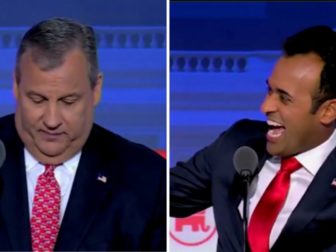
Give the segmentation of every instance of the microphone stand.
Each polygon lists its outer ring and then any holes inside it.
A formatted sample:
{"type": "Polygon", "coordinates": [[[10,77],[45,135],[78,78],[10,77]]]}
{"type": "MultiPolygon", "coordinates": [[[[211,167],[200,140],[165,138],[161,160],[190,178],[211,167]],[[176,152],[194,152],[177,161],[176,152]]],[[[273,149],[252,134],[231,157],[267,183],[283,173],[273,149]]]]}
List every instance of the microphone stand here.
{"type": "Polygon", "coordinates": [[[245,252],[249,251],[248,236],[248,216],[249,212],[248,195],[249,188],[251,180],[251,173],[252,172],[244,170],[246,171],[242,171],[241,174],[243,178],[243,196],[244,194],[243,201],[243,252],[245,252]]]}
{"type": "Polygon", "coordinates": [[[256,169],[258,165],[258,156],[256,152],[252,148],[248,146],[240,146],[235,152],[233,156],[233,163],[235,168],[237,172],[240,176],[242,180],[243,184],[243,242],[243,251],[245,252],[249,251],[247,226],[248,228],[248,193],[251,180],[256,169]]]}

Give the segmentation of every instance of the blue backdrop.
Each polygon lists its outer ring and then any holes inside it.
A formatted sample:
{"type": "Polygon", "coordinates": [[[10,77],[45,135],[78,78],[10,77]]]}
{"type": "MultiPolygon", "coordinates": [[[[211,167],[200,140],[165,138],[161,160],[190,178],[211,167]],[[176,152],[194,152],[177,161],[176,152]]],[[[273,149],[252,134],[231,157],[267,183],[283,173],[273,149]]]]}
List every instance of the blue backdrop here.
{"type": "Polygon", "coordinates": [[[322,24],[336,27],[336,3],[330,2],[259,2],[175,1],[170,3],[170,84],[171,126],[170,131],[171,165],[180,160],[185,160],[197,150],[213,141],[217,136],[234,122],[242,118],[265,119],[259,109],[266,90],[265,82],[276,60],[281,54],[281,46],[286,37],[308,26],[322,24]]]}
{"type": "Polygon", "coordinates": [[[99,63],[104,76],[104,84],[102,100],[96,110],[96,121],[107,128],[132,140],[143,143],[154,149],[165,149],[166,145],[166,33],[166,2],[162,0],[101,0],[97,1],[87,0],[75,0],[71,1],[63,0],[54,1],[36,0],[27,1],[13,0],[0,2],[0,116],[15,111],[15,102],[12,95],[12,74],[16,49],[21,36],[30,26],[43,19],[58,16],[64,16],[76,19],[82,22],[93,26],[96,31],[99,50],[99,63]]]}

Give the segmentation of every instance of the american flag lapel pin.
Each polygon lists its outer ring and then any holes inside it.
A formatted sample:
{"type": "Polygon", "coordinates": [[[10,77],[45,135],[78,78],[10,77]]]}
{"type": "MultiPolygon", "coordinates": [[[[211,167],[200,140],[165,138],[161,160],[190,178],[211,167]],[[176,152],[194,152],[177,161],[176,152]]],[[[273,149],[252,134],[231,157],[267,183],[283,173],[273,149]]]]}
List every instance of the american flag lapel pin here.
{"type": "Polygon", "coordinates": [[[101,174],[99,174],[97,178],[97,180],[103,183],[107,183],[107,177],[101,174]]]}
{"type": "Polygon", "coordinates": [[[334,178],[331,183],[332,186],[336,187],[336,178],[334,178]]]}

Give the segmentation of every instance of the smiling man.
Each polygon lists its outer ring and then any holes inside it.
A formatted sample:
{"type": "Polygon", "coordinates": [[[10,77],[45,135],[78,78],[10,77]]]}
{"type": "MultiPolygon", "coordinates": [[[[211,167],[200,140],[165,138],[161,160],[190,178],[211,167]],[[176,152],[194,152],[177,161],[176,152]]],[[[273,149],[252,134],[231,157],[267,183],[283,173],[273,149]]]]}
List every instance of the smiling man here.
{"type": "Polygon", "coordinates": [[[131,142],[105,129],[94,123],[94,109],[100,99],[102,88],[102,75],[99,71],[94,31],[92,28],[66,18],[54,18],[37,23],[25,34],[20,44],[17,54],[13,88],[17,103],[15,115],[10,115],[0,118],[0,138],[4,143],[7,153],[5,162],[1,170],[2,188],[0,202],[0,250],[11,251],[51,251],[55,250],[68,251],[166,251],[166,232],[165,161],[159,155],[142,145],[131,142]]]}
{"type": "Polygon", "coordinates": [[[267,83],[268,93],[261,107],[262,112],[267,116],[268,120],[267,122],[270,128],[266,135],[267,139],[267,151],[272,155],[276,155],[284,157],[291,156],[307,151],[319,145],[330,137],[334,130],[333,121],[335,101],[331,99],[320,107],[315,104],[313,99],[319,92],[318,85],[320,82],[320,77],[324,64],[323,59],[314,53],[308,53],[306,54],[298,54],[290,56],[284,56],[278,61],[267,83]]]}
{"type": "Polygon", "coordinates": [[[179,162],[171,171],[171,216],[184,217],[211,206],[213,206],[218,233],[218,251],[243,251],[244,244],[243,235],[242,203],[244,196],[244,188],[233,164],[234,153],[240,146],[248,146],[255,150],[259,158],[258,167],[252,179],[251,189],[248,198],[248,219],[247,238],[249,249],[253,252],[282,251],[336,251],[336,236],[331,232],[336,224],[336,192],[335,188],[336,168],[336,133],[335,129],[336,109],[336,34],[331,28],[324,26],[316,26],[304,30],[288,38],[284,45],[284,54],[277,62],[267,81],[268,92],[260,108],[267,118],[267,122],[244,120],[239,121],[226,131],[212,144],[198,152],[188,162],[179,162]]]}

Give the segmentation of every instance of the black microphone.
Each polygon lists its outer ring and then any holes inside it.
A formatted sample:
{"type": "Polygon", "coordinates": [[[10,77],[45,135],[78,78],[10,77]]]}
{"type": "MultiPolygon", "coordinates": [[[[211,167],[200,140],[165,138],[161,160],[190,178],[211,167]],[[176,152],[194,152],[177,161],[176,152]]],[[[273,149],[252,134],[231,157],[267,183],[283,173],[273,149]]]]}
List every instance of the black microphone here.
{"type": "Polygon", "coordinates": [[[0,139],[0,169],[3,164],[5,160],[6,156],[6,150],[4,145],[2,141],[0,139]]]}
{"type": "Polygon", "coordinates": [[[254,173],[258,165],[258,157],[256,152],[251,148],[247,146],[242,146],[235,151],[233,158],[233,163],[235,168],[237,172],[242,178],[244,186],[243,209],[243,236],[244,252],[247,251],[248,247],[247,226],[248,226],[248,193],[251,180],[254,173]]]}
{"type": "Polygon", "coordinates": [[[258,158],[257,153],[250,147],[246,146],[242,146],[236,150],[234,154],[233,159],[234,166],[239,175],[245,180],[249,180],[247,181],[250,182],[251,178],[255,171],[257,167],[258,163],[258,158]]]}

